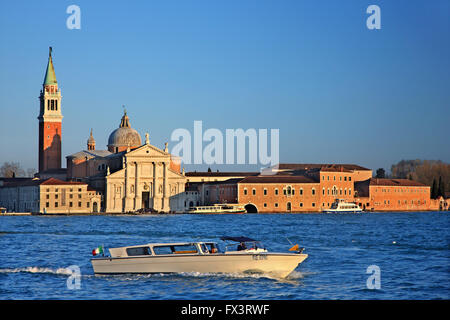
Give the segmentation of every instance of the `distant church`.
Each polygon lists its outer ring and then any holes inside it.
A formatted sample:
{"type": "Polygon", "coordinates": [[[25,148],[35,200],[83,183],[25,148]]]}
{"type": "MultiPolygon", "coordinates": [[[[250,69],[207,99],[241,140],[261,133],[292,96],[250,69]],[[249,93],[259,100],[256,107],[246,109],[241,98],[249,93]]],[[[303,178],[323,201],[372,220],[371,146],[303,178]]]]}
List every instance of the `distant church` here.
{"type": "Polygon", "coordinates": [[[145,141],[143,145],[140,134],[131,127],[129,118],[125,109],[119,127],[110,134],[106,150],[97,150],[92,129],[87,142],[87,149],[67,156],[67,169],[61,168],[61,134],[62,130],[61,91],[58,87],[50,48],[47,68],[42,89],[40,94],[39,135],[39,172],[37,176],[41,178],[54,177],[75,182],[85,182],[92,188],[103,193],[102,209],[106,212],[128,212],[143,209],[165,212],[183,211],[185,207],[183,196],[185,190],[186,178],[181,169],[179,159],[170,154],[166,142],[164,150],[151,145],[149,135],[145,134],[145,141]]]}

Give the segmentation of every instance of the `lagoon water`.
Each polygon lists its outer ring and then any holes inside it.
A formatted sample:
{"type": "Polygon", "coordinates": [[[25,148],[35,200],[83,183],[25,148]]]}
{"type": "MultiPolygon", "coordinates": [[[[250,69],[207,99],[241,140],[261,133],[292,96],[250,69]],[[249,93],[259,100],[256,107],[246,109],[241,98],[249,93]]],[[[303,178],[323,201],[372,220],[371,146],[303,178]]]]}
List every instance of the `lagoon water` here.
{"type": "Polygon", "coordinates": [[[234,215],[156,215],[134,216],[30,216],[0,217],[0,299],[260,299],[450,299],[450,278],[449,213],[426,212],[407,213],[336,214],[256,214],[234,215]],[[104,248],[158,242],[205,240],[217,240],[222,235],[239,236],[243,235],[262,240],[270,251],[286,251],[291,246],[286,238],[304,247],[309,256],[287,279],[280,280],[258,275],[175,274],[95,276],[90,263],[92,249],[103,244],[104,248]],[[369,289],[367,285],[368,278],[374,275],[367,267],[377,265],[380,271],[380,289],[369,289]],[[70,266],[79,266],[81,273],[79,288],[71,276],[70,266]]]}

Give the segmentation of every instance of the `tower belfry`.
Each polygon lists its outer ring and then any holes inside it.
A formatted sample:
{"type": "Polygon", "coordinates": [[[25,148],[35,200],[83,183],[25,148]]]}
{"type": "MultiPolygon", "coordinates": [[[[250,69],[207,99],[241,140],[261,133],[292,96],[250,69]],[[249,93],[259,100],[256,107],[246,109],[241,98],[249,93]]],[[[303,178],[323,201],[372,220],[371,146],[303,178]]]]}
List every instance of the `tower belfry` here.
{"type": "Polygon", "coordinates": [[[39,98],[40,102],[40,112],[38,117],[39,123],[39,173],[50,169],[61,169],[61,126],[63,117],[61,111],[61,91],[58,86],[52,59],[52,47],[49,47],[49,54],[48,63],[45,75],[42,89],[41,89],[39,98]]]}

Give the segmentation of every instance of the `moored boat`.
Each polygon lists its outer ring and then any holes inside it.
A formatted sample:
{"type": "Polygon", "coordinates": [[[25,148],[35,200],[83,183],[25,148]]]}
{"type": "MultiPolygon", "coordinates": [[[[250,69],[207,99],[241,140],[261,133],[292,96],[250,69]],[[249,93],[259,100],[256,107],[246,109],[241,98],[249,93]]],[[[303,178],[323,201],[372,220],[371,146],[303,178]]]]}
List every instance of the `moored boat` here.
{"type": "Polygon", "coordinates": [[[362,210],[357,204],[350,202],[345,201],[344,199],[336,199],[329,209],[326,209],[321,212],[328,213],[355,213],[362,212],[362,210]]]}
{"type": "MultiPolygon", "coordinates": [[[[208,273],[262,273],[281,278],[288,276],[298,265],[306,259],[308,255],[299,250],[293,253],[269,252],[263,247],[236,248],[236,250],[228,250],[222,251],[216,242],[179,242],[175,243],[153,243],[142,245],[113,248],[109,249],[110,256],[93,257],[91,261],[95,274],[150,273],[187,273],[191,272],[208,273]]],[[[100,253],[104,254],[104,248],[93,250],[93,254],[100,253]]],[[[248,238],[239,237],[234,240],[248,240],[257,241],[248,238]]],[[[227,236],[227,240],[232,239],[227,236]]]]}
{"type": "Polygon", "coordinates": [[[214,204],[216,205],[208,206],[197,206],[191,207],[188,211],[188,213],[195,214],[241,214],[246,212],[246,208],[242,205],[236,204],[214,204]]]}

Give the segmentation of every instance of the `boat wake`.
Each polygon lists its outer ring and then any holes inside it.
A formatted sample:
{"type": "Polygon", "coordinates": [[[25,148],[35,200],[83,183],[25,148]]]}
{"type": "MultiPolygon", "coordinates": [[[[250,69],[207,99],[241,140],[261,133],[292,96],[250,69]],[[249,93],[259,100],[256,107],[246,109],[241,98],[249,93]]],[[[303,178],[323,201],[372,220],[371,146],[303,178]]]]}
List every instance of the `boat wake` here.
{"type": "Polygon", "coordinates": [[[12,268],[10,268],[0,269],[0,273],[39,273],[49,274],[66,275],[72,275],[72,271],[70,269],[66,268],[62,268],[54,269],[43,267],[39,267],[31,266],[33,267],[12,268]]]}

